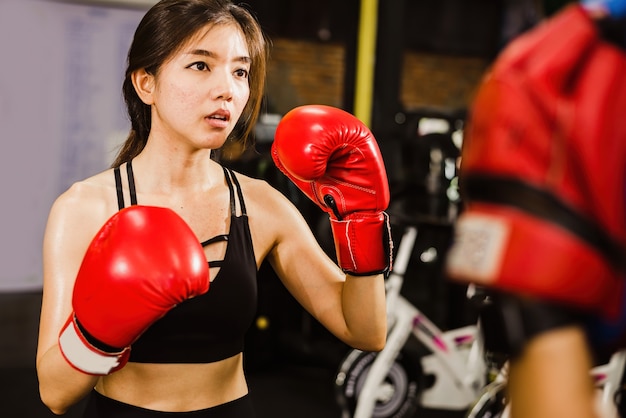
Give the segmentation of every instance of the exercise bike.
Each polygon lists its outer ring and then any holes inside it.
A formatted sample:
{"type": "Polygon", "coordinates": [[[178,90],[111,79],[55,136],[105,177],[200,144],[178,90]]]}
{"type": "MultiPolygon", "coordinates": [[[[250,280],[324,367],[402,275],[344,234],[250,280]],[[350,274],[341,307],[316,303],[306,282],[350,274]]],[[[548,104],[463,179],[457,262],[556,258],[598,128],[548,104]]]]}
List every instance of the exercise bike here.
{"type": "Polygon", "coordinates": [[[343,418],[404,418],[413,417],[418,407],[448,410],[467,410],[478,397],[486,383],[488,369],[483,353],[483,347],[478,324],[444,331],[435,325],[427,316],[400,294],[406,270],[417,238],[418,230],[416,226],[407,226],[400,240],[392,272],[386,281],[387,297],[388,335],[386,347],[380,352],[366,352],[354,349],[350,351],[341,363],[335,381],[335,389],[343,418]],[[407,344],[413,337],[425,348],[425,354],[418,357],[407,350],[407,344]]]}

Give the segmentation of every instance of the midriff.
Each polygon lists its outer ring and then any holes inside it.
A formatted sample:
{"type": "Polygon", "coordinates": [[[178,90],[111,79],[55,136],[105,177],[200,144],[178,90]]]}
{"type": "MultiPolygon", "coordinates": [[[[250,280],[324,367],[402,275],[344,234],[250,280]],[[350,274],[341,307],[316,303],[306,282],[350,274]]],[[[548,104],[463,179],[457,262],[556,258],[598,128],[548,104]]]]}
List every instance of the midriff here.
{"type": "Polygon", "coordinates": [[[243,370],[242,353],[218,362],[202,364],[171,364],[129,363],[122,369],[100,379],[94,388],[101,394],[115,400],[148,409],[166,412],[185,412],[203,409],[219,405],[239,398],[249,393],[243,370]]]}

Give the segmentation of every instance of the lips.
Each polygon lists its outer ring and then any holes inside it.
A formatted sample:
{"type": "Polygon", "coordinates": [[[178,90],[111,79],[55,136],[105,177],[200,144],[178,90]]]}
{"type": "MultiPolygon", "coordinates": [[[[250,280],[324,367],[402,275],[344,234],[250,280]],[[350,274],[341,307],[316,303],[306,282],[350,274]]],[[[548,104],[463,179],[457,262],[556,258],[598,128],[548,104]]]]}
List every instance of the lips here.
{"type": "Polygon", "coordinates": [[[230,112],[226,110],[219,110],[209,115],[208,118],[222,121],[227,122],[230,120],[230,112]]]}
{"type": "Polygon", "coordinates": [[[230,112],[223,110],[219,110],[209,115],[205,118],[209,124],[211,126],[215,128],[224,128],[228,127],[230,119],[230,112]]]}

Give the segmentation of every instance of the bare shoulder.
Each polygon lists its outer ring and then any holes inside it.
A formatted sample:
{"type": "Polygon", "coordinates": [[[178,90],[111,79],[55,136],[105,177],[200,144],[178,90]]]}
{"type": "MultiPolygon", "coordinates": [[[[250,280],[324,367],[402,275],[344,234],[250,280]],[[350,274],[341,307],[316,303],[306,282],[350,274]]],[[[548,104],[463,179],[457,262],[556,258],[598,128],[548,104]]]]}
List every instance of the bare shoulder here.
{"type": "Polygon", "coordinates": [[[252,178],[238,173],[237,177],[240,181],[243,192],[246,205],[249,209],[249,214],[267,218],[266,221],[270,222],[274,219],[284,216],[288,216],[299,215],[299,212],[289,199],[280,191],[263,179],[252,178]]]}
{"type": "Polygon", "coordinates": [[[87,234],[94,233],[100,225],[117,210],[115,187],[113,176],[110,169],[85,179],[74,183],[56,199],[51,208],[48,221],[49,227],[72,228],[78,231],[83,231],[87,234]]]}

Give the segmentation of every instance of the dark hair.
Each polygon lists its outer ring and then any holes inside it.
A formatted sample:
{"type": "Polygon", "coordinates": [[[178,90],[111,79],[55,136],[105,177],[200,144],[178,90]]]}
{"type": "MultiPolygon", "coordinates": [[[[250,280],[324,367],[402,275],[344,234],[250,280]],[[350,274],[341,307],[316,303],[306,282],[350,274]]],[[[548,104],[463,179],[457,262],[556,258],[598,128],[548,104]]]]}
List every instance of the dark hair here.
{"type": "Polygon", "coordinates": [[[144,68],[149,74],[156,75],[161,65],[207,24],[236,23],[242,31],[246,40],[252,62],[249,75],[250,96],[240,118],[227,140],[243,141],[245,145],[256,122],[261,105],[265,86],[265,77],[269,45],[255,16],[241,5],[234,4],[229,0],[162,0],[151,8],[142,19],[137,28],[128,53],[127,64],[122,90],[131,124],[131,130],[113,163],[112,168],[129,161],[141,152],[146,144],[151,127],[151,106],[144,104],[135,91],[131,77],[134,71],[144,68]]]}

